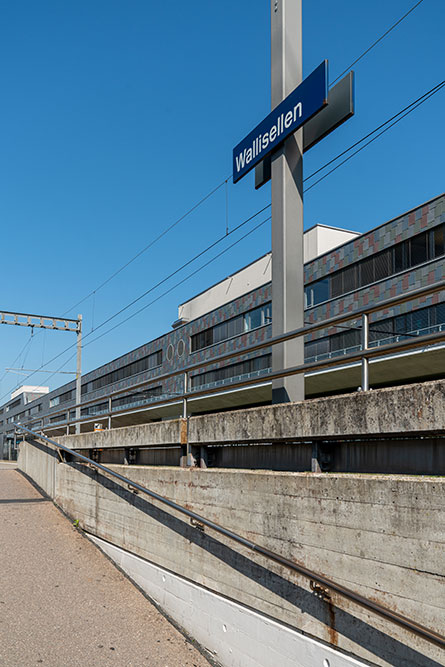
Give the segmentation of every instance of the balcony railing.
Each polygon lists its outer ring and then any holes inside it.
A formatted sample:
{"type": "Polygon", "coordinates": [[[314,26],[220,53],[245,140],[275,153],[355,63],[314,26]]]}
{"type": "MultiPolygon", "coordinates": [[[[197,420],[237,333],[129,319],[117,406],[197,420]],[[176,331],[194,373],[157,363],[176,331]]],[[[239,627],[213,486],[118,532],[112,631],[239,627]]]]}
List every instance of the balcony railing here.
{"type": "MultiPolygon", "coordinates": [[[[341,366],[347,363],[360,363],[362,368],[362,382],[361,386],[364,391],[369,390],[369,360],[438,343],[445,340],[445,325],[438,325],[418,330],[418,335],[398,335],[376,341],[369,341],[369,315],[373,313],[440,292],[445,290],[445,279],[433,284],[383,301],[377,304],[339,315],[319,323],[314,323],[258,343],[192,364],[187,368],[160,374],[121,390],[111,392],[108,396],[89,400],[60,411],[61,421],[56,423],[43,425],[42,431],[60,429],[63,424],[66,428],[68,434],[71,425],[91,423],[98,419],[107,419],[109,429],[112,425],[112,418],[142,411],[149,406],[161,408],[177,404],[182,404],[182,417],[187,418],[187,400],[213,395],[228,387],[241,389],[258,384],[265,379],[274,380],[298,374],[341,366]],[[348,322],[357,321],[361,316],[361,344],[339,351],[319,355],[300,365],[277,371],[265,369],[211,383],[190,389],[190,379],[194,373],[216,363],[221,363],[265,349],[281,343],[348,322]],[[113,400],[131,392],[148,390],[153,385],[182,375],[183,389],[182,393],[166,394],[130,402],[124,406],[113,406],[113,400]],[[107,408],[85,416],[73,420],[69,414],[77,407],[86,408],[99,402],[107,401],[107,408]],[[64,416],[68,411],[68,417],[64,416]]],[[[58,413],[53,412],[40,416],[44,418],[55,417],[58,413]]]]}

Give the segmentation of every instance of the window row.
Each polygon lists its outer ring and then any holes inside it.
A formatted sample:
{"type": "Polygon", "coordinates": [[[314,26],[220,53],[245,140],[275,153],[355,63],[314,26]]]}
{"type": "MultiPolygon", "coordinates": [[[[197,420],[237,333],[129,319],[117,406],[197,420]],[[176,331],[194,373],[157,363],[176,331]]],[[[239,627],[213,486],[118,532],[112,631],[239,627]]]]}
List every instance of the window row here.
{"type": "Polygon", "coordinates": [[[355,290],[421,264],[429,260],[445,255],[445,223],[433,229],[424,232],[353,264],[305,287],[305,307],[309,308],[327,300],[355,290]]]}
{"type": "Polygon", "coordinates": [[[112,409],[126,406],[135,402],[142,402],[150,399],[154,397],[159,396],[163,393],[161,386],[156,386],[146,390],[129,395],[119,398],[112,400],[112,409]]]}
{"type": "Polygon", "coordinates": [[[121,380],[140,373],[157,367],[162,364],[162,350],[160,350],[129,364],[84,384],[82,387],[82,394],[85,394],[121,380]]]}
{"type": "MultiPolygon", "coordinates": [[[[436,305],[416,310],[405,314],[371,323],[369,327],[369,340],[371,345],[379,341],[405,335],[407,338],[428,333],[429,329],[445,324],[445,302],[436,305]]],[[[332,335],[305,343],[305,360],[327,354],[346,350],[361,346],[361,328],[352,328],[332,335]]]]}
{"type": "Polygon", "coordinates": [[[50,403],[49,404],[50,408],[58,405],[65,402],[69,401],[73,399],[75,395],[75,391],[74,390],[70,390],[50,399],[50,403]]]}
{"type": "Polygon", "coordinates": [[[271,354],[267,354],[259,357],[223,367],[221,368],[201,373],[191,377],[191,387],[196,388],[210,383],[219,382],[238,376],[245,375],[254,372],[270,369],[271,365],[271,354]]]}
{"type": "MultiPolygon", "coordinates": [[[[438,326],[445,326],[445,303],[441,303],[404,314],[371,323],[369,327],[369,339],[371,345],[376,342],[406,335],[407,337],[421,335],[438,326]]],[[[262,356],[191,376],[191,387],[196,388],[216,382],[222,382],[232,378],[270,369],[271,365],[271,353],[262,356]]],[[[305,343],[305,360],[327,354],[333,354],[353,348],[359,348],[361,344],[361,328],[357,326],[316,340],[305,343]]],[[[113,409],[162,395],[163,391],[161,385],[112,400],[113,409]]],[[[108,410],[108,401],[103,402],[80,409],[82,416],[94,415],[108,410]]],[[[41,410],[41,404],[21,413],[8,418],[7,423],[13,423],[28,415],[41,410]]],[[[49,417],[49,424],[66,421],[67,414],[49,417]]],[[[70,411],[70,418],[75,418],[75,411],[70,411]]]]}
{"type": "Polygon", "coordinates": [[[64,414],[59,414],[53,417],[50,417],[49,419],[49,423],[56,423],[66,421],[66,417],[67,417],[66,413],[62,413],[64,414]]]}
{"type": "MultiPolygon", "coordinates": [[[[135,402],[144,402],[154,397],[159,396],[163,393],[161,385],[152,388],[116,399],[112,400],[112,409],[123,407],[133,404],[135,402]]],[[[103,413],[108,411],[108,401],[103,401],[99,403],[81,408],[81,416],[92,416],[103,413]]],[[[58,423],[66,421],[67,417],[67,413],[62,413],[49,418],[49,423],[58,423]]],[[[75,419],[75,410],[70,410],[70,419],[75,419]]],[[[12,422],[15,418],[10,418],[12,422]]]]}
{"type": "Polygon", "coordinates": [[[38,405],[32,407],[14,416],[7,419],[7,423],[11,423],[15,421],[19,421],[24,418],[31,416],[40,412],[41,412],[42,408],[42,404],[38,404],[38,405]]]}
{"type": "Polygon", "coordinates": [[[84,407],[86,408],[81,408],[81,416],[95,415],[101,413],[108,411],[108,401],[105,401],[100,403],[88,406],[84,407]]]}
{"type": "Polygon", "coordinates": [[[271,306],[270,302],[228,320],[191,336],[191,353],[220,342],[270,323],[272,315],[271,306]]]}
{"type": "Polygon", "coordinates": [[[7,417],[6,423],[8,424],[21,421],[28,416],[30,410],[26,410],[19,413],[8,418],[7,417]]]}
{"type": "Polygon", "coordinates": [[[5,410],[7,412],[21,405],[21,398],[18,398],[12,403],[6,406],[5,410]]]}

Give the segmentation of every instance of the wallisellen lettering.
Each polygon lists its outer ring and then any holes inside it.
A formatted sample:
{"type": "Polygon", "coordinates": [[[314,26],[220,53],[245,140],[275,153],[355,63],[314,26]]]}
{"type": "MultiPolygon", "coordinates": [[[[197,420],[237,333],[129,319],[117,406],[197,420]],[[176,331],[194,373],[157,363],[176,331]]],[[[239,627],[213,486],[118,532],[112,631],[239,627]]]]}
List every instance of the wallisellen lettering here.
{"type": "Polygon", "coordinates": [[[244,149],[239,155],[235,157],[236,167],[237,173],[250,163],[260,152],[266,150],[271,145],[275,143],[283,133],[285,129],[287,130],[297,119],[302,117],[303,113],[302,103],[300,101],[294,108],[286,113],[282,113],[278,118],[275,124],[271,127],[269,131],[262,134],[255,138],[251,147],[244,149]]]}

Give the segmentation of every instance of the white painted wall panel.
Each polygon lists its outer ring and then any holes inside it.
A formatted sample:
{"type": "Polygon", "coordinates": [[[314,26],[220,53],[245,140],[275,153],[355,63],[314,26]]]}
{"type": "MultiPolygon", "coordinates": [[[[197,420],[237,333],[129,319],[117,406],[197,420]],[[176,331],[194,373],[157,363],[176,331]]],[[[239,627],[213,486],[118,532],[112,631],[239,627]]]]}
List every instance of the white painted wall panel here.
{"type": "Polygon", "coordinates": [[[196,585],[90,534],[91,539],[115,562],[177,623],[203,646],[225,667],[365,667],[365,663],[359,661],[251,610],[196,585]]]}

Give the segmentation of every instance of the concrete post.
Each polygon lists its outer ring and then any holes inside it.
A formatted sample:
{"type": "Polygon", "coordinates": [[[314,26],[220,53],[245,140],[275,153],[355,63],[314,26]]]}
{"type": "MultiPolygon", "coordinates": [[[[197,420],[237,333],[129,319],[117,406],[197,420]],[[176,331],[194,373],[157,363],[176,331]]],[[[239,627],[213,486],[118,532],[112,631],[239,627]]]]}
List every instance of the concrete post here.
{"type": "Polygon", "coordinates": [[[108,430],[112,429],[111,428],[111,423],[112,403],[112,399],[110,396],[108,399],[108,413],[109,411],[108,420],[108,430]]]}
{"type": "Polygon", "coordinates": [[[321,472],[321,468],[320,464],[319,455],[320,454],[319,449],[318,443],[314,442],[312,444],[311,469],[311,472],[317,472],[317,473],[321,472]]]}
{"type": "MultiPolygon", "coordinates": [[[[368,349],[369,345],[369,328],[368,315],[363,313],[362,318],[362,352],[364,352],[368,349]]],[[[367,357],[363,356],[362,359],[362,369],[361,367],[362,375],[362,390],[365,391],[369,390],[369,361],[367,357]]]]}

